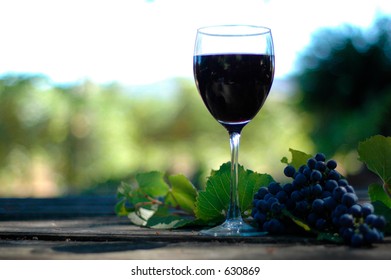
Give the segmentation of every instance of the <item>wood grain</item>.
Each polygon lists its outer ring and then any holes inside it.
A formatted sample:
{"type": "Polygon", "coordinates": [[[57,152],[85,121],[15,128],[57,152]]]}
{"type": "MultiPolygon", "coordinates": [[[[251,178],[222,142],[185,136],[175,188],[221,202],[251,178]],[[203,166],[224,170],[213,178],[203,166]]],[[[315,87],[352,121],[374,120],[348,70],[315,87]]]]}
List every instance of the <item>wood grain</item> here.
{"type": "Polygon", "coordinates": [[[67,198],[39,199],[0,199],[0,259],[391,259],[391,237],[386,237],[384,243],[375,245],[371,247],[358,249],[318,241],[310,236],[272,236],[237,238],[217,238],[199,235],[197,229],[165,230],[158,230],[140,227],[132,225],[126,217],[117,217],[114,213],[115,197],[69,197],[67,198]]]}

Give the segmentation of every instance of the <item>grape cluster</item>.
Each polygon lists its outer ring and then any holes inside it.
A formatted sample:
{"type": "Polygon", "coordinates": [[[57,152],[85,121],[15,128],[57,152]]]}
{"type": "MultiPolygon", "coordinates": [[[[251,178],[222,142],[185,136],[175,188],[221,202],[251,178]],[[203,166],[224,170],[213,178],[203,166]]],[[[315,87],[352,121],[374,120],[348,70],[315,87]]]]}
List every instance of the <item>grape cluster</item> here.
{"type": "Polygon", "coordinates": [[[342,175],[336,170],[337,164],[335,160],[326,160],[324,154],[318,153],[297,170],[292,165],[287,165],[284,169],[284,175],[293,180],[291,182],[283,184],[272,182],[267,186],[262,186],[257,192],[254,197],[253,203],[252,216],[260,229],[275,234],[290,231],[293,224],[291,219],[286,215],[287,211],[296,218],[319,232],[338,233],[345,243],[354,246],[366,245],[383,241],[383,230],[387,224],[384,217],[375,215],[373,206],[369,203],[359,204],[357,196],[354,189],[342,175]]]}

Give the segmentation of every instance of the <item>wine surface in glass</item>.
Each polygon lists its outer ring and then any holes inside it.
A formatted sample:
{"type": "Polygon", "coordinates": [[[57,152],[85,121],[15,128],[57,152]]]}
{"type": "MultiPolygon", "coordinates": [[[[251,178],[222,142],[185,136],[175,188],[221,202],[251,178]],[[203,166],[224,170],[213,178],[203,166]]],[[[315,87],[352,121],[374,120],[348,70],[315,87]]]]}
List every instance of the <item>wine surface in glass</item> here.
{"type": "Polygon", "coordinates": [[[259,54],[233,54],[216,54],[194,55],[194,73],[197,86],[200,94],[206,106],[215,119],[227,128],[228,132],[240,132],[245,125],[256,115],[264,103],[267,97],[273,81],[274,69],[273,57],[269,55],[259,54]]]}

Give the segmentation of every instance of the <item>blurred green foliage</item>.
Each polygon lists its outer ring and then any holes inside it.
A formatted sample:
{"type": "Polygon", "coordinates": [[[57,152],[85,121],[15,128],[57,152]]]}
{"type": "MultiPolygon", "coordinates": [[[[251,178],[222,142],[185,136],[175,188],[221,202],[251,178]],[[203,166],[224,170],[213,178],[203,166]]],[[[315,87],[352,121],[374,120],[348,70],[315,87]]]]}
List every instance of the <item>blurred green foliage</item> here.
{"type": "MultiPolygon", "coordinates": [[[[115,193],[119,182],[133,176],[139,172],[156,170],[173,174],[183,173],[198,187],[202,188],[211,169],[217,169],[230,159],[228,135],[224,128],[213,119],[203,104],[192,79],[176,79],[144,87],[125,87],[119,84],[98,85],[88,81],[66,85],[54,85],[45,76],[10,75],[0,77],[0,196],[54,196],[85,193],[115,193]]],[[[357,162],[357,155],[353,153],[359,141],[375,134],[391,135],[391,37],[391,18],[379,18],[368,31],[349,26],[341,28],[321,30],[315,34],[312,42],[299,59],[300,70],[288,84],[293,82],[298,85],[297,90],[281,90],[281,81],[275,81],[268,99],[258,115],[244,129],[242,134],[239,161],[244,167],[262,173],[269,173],[278,181],[283,180],[281,159],[289,154],[289,147],[306,153],[323,152],[329,157],[344,155],[346,161],[357,162]]],[[[339,164],[343,168],[350,163],[343,161],[339,164]]]]}
{"type": "MultiPolygon", "coordinates": [[[[51,196],[92,192],[104,192],[115,193],[118,182],[141,171],[157,170],[173,174],[182,173],[189,177],[197,187],[202,187],[211,169],[216,169],[230,158],[228,134],[223,127],[214,120],[205,107],[192,80],[177,79],[145,88],[126,88],[117,84],[97,85],[87,81],[83,83],[64,86],[53,85],[44,76],[5,76],[0,79],[0,196],[51,196]]],[[[255,119],[244,129],[241,144],[240,162],[248,168],[264,173],[272,173],[274,169],[281,170],[280,159],[288,153],[288,148],[293,147],[308,151],[314,148],[304,129],[306,120],[301,117],[294,99],[272,90],[269,100],[255,119]],[[286,125],[291,119],[298,119],[294,124],[286,125]]]]}
{"type": "Polygon", "coordinates": [[[318,149],[330,155],[338,153],[345,154],[357,149],[358,142],[376,134],[391,135],[391,31],[391,17],[379,17],[369,29],[362,29],[348,25],[338,28],[329,28],[321,30],[314,34],[311,44],[303,53],[299,59],[300,70],[295,78],[299,86],[299,93],[302,97],[301,106],[305,111],[312,115],[311,137],[318,149]]]}

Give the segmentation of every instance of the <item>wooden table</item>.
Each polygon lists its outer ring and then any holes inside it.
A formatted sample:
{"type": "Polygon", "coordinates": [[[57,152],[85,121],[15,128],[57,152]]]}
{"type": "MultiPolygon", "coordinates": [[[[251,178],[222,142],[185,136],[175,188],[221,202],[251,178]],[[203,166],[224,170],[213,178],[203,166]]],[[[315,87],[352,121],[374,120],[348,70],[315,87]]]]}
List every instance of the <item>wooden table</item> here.
{"type": "Polygon", "coordinates": [[[114,212],[115,198],[110,196],[100,196],[98,197],[72,197],[48,199],[18,199],[4,198],[0,199],[0,259],[140,259],[189,259],[193,260],[212,259],[312,259],[391,259],[391,237],[386,237],[384,243],[376,245],[370,248],[354,248],[317,241],[310,237],[284,236],[272,236],[241,238],[215,238],[198,235],[198,231],[186,230],[155,230],[131,225],[128,219],[117,217],[114,212]]]}

